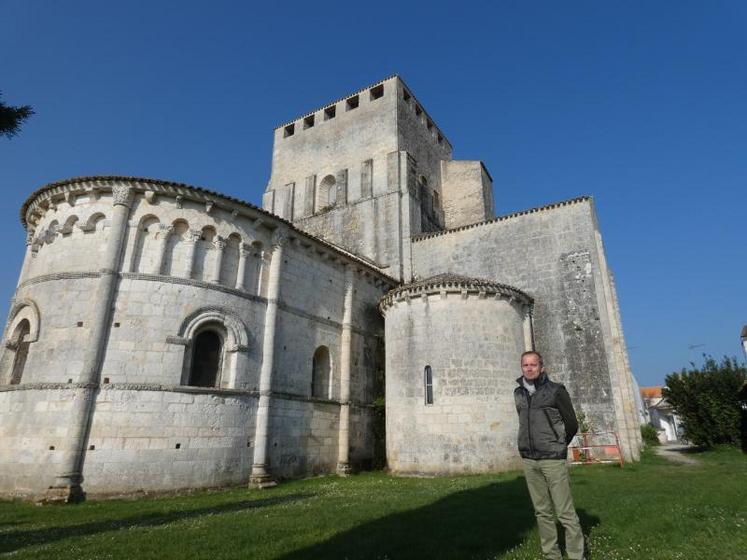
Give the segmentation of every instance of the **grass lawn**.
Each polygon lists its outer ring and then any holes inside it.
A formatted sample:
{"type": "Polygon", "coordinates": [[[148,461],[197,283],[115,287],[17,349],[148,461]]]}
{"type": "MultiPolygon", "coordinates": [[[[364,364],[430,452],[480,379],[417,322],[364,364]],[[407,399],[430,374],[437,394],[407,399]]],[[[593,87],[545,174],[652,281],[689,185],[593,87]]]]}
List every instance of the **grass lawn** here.
{"type": "MultiPolygon", "coordinates": [[[[41,506],[20,502],[0,502],[0,557],[27,559],[91,558],[162,559],[225,558],[294,560],[331,558],[338,559],[529,559],[540,558],[538,536],[524,480],[517,472],[496,476],[469,476],[442,478],[398,478],[379,473],[365,473],[347,478],[325,477],[287,483],[265,491],[240,489],[195,493],[191,495],[123,500],[93,501],[74,506],[41,506]]],[[[733,449],[694,453],[699,465],[678,465],[647,453],[641,463],[620,468],[613,466],[576,467],[572,471],[574,498],[590,547],[590,559],[747,559],[747,456],[733,449]]]]}

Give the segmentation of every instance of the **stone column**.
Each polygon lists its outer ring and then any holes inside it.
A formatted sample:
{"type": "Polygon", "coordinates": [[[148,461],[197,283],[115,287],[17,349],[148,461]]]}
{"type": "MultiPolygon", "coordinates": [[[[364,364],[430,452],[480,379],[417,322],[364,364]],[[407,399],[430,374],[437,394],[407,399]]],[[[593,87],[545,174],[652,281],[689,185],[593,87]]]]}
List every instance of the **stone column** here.
{"type": "Polygon", "coordinates": [[[199,230],[189,230],[187,233],[188,236],[187,241],[187,253],[186,258],[187,264],[185,274],[185,278],[192,278],[197,244],[201,238],[202,232],[199,230]]]}
{"type": "Polygon", "coordinates": [[[524,346],[526,351],[534,350],[534,341],[532,321],[532,309],[531,305],[524,305],[523,308],[523,318],[524,346]]]}
{"type": "Polygon", "coordinates": [[[272,254],[268,251],[259,251],[257,257],[259,261],[256,266],[256,274],[255,283],[256,295],[261,296],[262,294],[262,281],[264,272],[268,265],[272,254]]]}
{"type": "Polygon", "coordinates": [[[30,267],[31,261],[34,255],[34,229],[29,229],[27,233],[26,240],[26,249],[23,263],[17,286],[27,279],[28,270],[30,267]]]}
{"type": "Polygon", "coordinates": [[[151,273],[159,275],[162,274],[168,241],[170,235],[174,227],[166,224],[158,224],[158,238],[159,242],[157,248],[158,248],[157,257],[155,260],[155,266],[151,273]]]}
{"type": "Polygon", "coordinates": [[[133,192],[129,185],[114,185],[112,189],[113,195],[113,207],[110,233],[107,242],[103,268],[99,271],[101,275],[92,300],[89,333],[83,358],[83,365],[78,381],[75,385],[73,403],[69,425],[69,439],[64,451],[55,483],[47,492],[47,500],[52,501],[78,502],[85,498],[82,473],[96,395],[98,391],[101,365],[103,356],[108,340],[109,329],[114,307],[114,298],[121,262],[133,192]]]}
{"type": "Polygon", "coordinates": [[[251,247],[243,242],[239,248],[239,261],[235,288],[239,290],[244,290],[245,288],[246,265],[248,257],[251,255],[251,247]]]}
{"type": "Polygon", "coordinates": [[[268,471],[267,456],[269,440],[269,413],[271,401],[272,377],[274,362],[277,313],[284,245],[287,241],[287,235],[284,230],[277,229],[273,237],[267,298],[267,306],[264,325],[264,333],[259,391],[260,393],[256,419],[255,444],[250,486],[264,488],[277,485],[268,471]]]}
{"type": "Polygon", "coordinates": [[[216,257],[211,275],[208,282],[219,283],[220,281],[220,274],[222,265],[223,257],[224,250],[226,246],[226,240],[218,236],[216,236],[213,242],[214,247],[217,252],[216,257]]]}
{"type": "Polygon", "coordinates": [[[345,274],[345,286],[340,353],[340,410],[338,440],[338,456],[337,473],[344,476],[350,473],[349,454],[349,424],[350,402],[350,384],[352,353],[352,315],[354,284],[354,276],[355,272],[351,266],[347,266],[345,274]]]}

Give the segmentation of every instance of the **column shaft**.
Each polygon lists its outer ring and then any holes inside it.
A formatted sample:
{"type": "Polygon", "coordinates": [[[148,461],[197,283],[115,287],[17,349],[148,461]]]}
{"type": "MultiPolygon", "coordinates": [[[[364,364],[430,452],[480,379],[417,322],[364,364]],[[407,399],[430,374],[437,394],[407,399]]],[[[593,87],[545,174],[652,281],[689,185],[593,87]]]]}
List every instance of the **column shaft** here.
{"type": "Polygon", "coordinates": [[[350,381],[352,362],[352,314],[354,283],[354,270],[349,265],[346,270],[342,328],[340,354],[340,412],[338,442],[338,459],[337,472],[342,475],[350,473],[349,454],[349,424],[350,402],[350,381]]]}
{"type": "Polygon", "coordinates": [[[250,485],[262,488],[276,485],[269,472],[267,460],[267,454],[269,442],[269,413],[271,401],[272,381],[272,373],[274,365],[275,342],[278,302],[280,291],[281,268],[283,259],[283,249],[286,239],[283,231],[277,231],[273,243],[273,249],[270,263],[269,280],[264,328],[264,334],[259,388],[260,394],[257,413],[252,472],[250,479],[250,485]]]}
{"type": "Polygon", "coordinates": [[[108,341],[109,327],[113,311],[113,303],[122,255],[133,189],[127,186],[113,186],[114,203],[110,231],[101,276],[95,291],[91,307],[92,311],[86,349],[83,358],[83,367],[76,387],[71,414],[70,437],[65,449],[59,472],[54,486],[47,491],[47,500],[74,502],[83,500],[85,496],[82,486],[83,479],[82,474],[86,446],[89,435],[92,418],[93,406],[98,390],[102,357],[108,341]]]}

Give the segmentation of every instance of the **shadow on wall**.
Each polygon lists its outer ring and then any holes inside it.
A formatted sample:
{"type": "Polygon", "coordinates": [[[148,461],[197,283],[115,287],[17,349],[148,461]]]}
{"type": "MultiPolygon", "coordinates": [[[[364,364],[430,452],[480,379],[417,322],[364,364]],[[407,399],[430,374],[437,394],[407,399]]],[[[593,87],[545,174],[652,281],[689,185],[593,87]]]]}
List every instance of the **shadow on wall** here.
{"type": "MultiPolygon", "coordinates": [[[[442,559],[491,558],[509,551],[524,542],[529,532],[537,526],[524,478],[517,478],[453,494],[429,505],[408,511],[386,516],[337,535],[325,542],[282,556],[282,560],[337,559],[357,560],[370,559],[442,559]]],[[[599,519],[577,509],[585,535],[599,523],[599,519]]]]}

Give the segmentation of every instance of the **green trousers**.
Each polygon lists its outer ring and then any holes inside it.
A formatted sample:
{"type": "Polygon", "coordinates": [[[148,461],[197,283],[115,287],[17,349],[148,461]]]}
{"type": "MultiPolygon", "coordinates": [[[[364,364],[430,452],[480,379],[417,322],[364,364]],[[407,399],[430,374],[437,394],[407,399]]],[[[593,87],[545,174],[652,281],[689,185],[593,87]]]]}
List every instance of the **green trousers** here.
{"type": "Polygon", "coordinates": [[[565,460],[541,460],[523,459],[523,469],[537,520],[543,554],[547,560],[560,560],[562,556],[558,544],[556,517],[565,530],[566,551],[570,560],[580,560],[584,558],[584,540],[579,520],[575,510],[571,494],[568,467],[565,460]]]}

